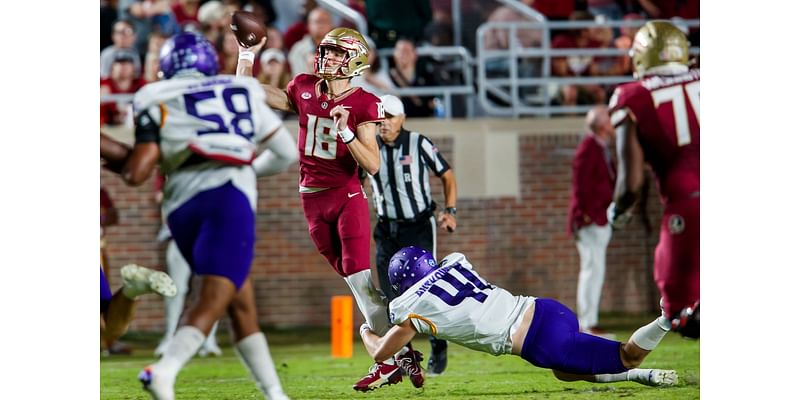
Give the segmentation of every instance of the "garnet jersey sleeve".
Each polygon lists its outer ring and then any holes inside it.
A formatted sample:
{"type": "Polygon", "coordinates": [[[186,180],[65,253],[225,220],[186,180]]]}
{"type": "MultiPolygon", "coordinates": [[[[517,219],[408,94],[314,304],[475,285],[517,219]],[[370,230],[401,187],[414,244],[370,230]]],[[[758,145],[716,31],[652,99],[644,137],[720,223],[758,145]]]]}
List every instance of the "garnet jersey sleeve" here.
{"type": "Polygon", "coordinates": [[[612,96],[610,103],[611,121],[616,127],[626,121],[631,121],[636,125],[638,138],[645,155],[645,159],[651,166],[658,179],[662,199],[667,202],[671,199],[680,199],[699,194],[699,159],[700,155],[699,100],[700,76],[698,70],[692,70],[687,73],[671,76],[650,76],[638,81],[619,86],[612,96]]]}
{"type": "Polygon", "coordinates": [[[383,105],[379,98],[370,93],[358,88],[359,106],[353,108],[354,124],[356,128],[366,123],[381,123],[385,117],[383,105]]]}

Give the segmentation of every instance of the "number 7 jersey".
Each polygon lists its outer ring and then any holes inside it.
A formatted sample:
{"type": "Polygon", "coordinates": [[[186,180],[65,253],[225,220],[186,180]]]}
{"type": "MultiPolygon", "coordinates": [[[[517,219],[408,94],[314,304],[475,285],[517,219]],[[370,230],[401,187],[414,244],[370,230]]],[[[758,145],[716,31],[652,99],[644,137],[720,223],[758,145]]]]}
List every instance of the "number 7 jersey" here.
{"type": "Polygon", "coordinates": [[[612,123],[617,126],[628,118],[636,123],[638,130],[637,135],[645,156],[645,161],[649,163],[658,179],[662,200],[667,203],[699,195],[700,185],[699,171],[700,167],[700,70],[691,70],[677,75],[656,75],[648,76],[639,81],[628,83],[616,88],[609,105],[612,123]]]}
{"type": "Polygon", "coordinates": [[[333,128],[333,119],[330,115],[331,110],[338,105],[349,107],[348,127],[356,134],[358,126],[368,123],[380,123],[384,117],[382,104],[376,96],[359,88],[351,88],[339,96],[329,97],[322,91],[323,79],[309,74],[298,74],[288,85],[286,91],[298,114],[299,122],[298,140],[301,188],[326,188],[339,187],[350,184],[359,184],[358,165],[345,144],[333,128]]]}
{"type": "Polygon", "coordinates": [[[419,333],[434,335],[440,339],[446,339],[472,349],[496,355],[509,354],[512,346],[510,337],[520,324],[525,310],[534,302],[535,298],[526,296],[515,296],[506,290],[490,284],[480,277],[463,254],[453,253],[442,259],[441,266],[413,285],[404,293],[390,302],[390,319],[393,324],[399,324],[409,319],[419,333]]]}

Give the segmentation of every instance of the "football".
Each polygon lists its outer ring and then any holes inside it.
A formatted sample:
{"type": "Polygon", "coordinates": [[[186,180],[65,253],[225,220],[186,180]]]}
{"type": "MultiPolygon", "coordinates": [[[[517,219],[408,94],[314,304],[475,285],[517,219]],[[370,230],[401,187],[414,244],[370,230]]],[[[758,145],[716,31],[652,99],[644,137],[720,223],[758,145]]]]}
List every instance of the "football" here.
{"type": "Polygon", "coordinates": [[[254,14],[244,11],[237,11],[232,14],[230,27],[240,44],[244,47],[250,47],[258,44],[267,33],[266,28],[263,23],[256,18],[254,14]]]}

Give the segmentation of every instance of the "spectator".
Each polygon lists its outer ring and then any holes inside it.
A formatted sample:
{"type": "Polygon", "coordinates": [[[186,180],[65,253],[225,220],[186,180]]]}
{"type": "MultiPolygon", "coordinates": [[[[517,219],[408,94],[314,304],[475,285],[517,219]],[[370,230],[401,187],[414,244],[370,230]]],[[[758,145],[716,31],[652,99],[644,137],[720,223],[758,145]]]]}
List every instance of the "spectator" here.
{"type": "Polygon", "coordinates": [[[200,6],[200,0],[174,0],[171,6],[171,10],[177,23],[182,29],[186,29],[188,25],[197,28],[201,26],[198,18],[198,14],[200,6]]]}
{"type": "MultiPolygon", "coordinates": [[[[436,84],[432,76],[423,69],[418,67],[418,58],[415,45],[411,40],[405,39],[398,39],[395,45],[393,56],[394,66],[387,71],[380,73],[380,79],[386,82],[390,82],[394,88],[425,86],[435,86],[436,84]]],[[[406,117],[428,117],[433,116],[434,112],[433,96],[403,96],[402,99],[406,117]]]]}
{"type": "Polygon", "coordinates": [[[366,0],[366,6],[369,34],[376,43],[377,48],[393,47],[398,39],[403,38],[411,39],[414,43],[422,41],[424,29],[432,19],[432,12],[429,0],[408,0],[404,1],[390,0],[366,0]]]}
{"type": "Polygon", "coordinates": [[[141,74],[141,61],[138,55],[138,51],[134,47],[136,36],[136,32],[132,22],[128,20],[119,20],[114,23],[111,37],[113,45],[107,47],[100,52],[100,78],[106,78],[110,75],[111,66],[118,54],[125,53],[133,57],[134,67],[137,74],[141,74]]]}
{"type": "Polygon", "coordinates": [[[284,31],[284,51],[290,51],[293,46],[308,34],[308,19],[311,11],[318,7],[315,0],[305,0],[303,7],[303,11],[302,18],[291,25],[284,31]]]}
{"type": "Polygon", "coordinates": [[[616,0],[586,0],[587,10],[592,14],[596,16],[604,16],[607,20],[616,21],[622,20],[623,16],[622,10],[616,0]]]}
{"type": "MultiPolygon", "coordinates": [[[[606,100],[606,92],[600,85],[584,85],[566,84],[560,86],[559,95],[559,100],[562,105],[569,106],[580,104],[604,104],[606,100]]],[[[570,56],[568,57],[553,57],[552,62],[552,71],[554,76],[562,77],[583,76],[595,76],[599,74],[593,56],[570,56]]],[[[592,32],[590,28],[582,28],[580,29],[573,29],[570,33],[558,35],[553,39],[551,47],[555,49],[578,49],[599,48],[601,44],[592,39],[592,32]]],[[[591,21],[595,18],[586,11],[575,11],[570,17],[570,21],[591,21]]]]}
{"type": "Polygon", "coordinates": [[[326,34],[333,29],[333,26],[331,14],[323,8],[317,7],[310,12],[308,16],[307,25],[308,33],[298,42],[292,46],[288,57],[292,75],[295,76],[300,73],[314,73],[313,68],[309,68],[309,57],[313,57],[321,41],[326,34]]]}
{"type": "Polygon", "coordinates": [[[286,88],[288,83],[292,79],[286,66],[286,57],[280,49],[274,48],[267,48],[261,53],[260,57],[261,73],[257,75],[258,79],[261,83],[273,86],[277,88],[286,88]]]}
{"type": "Polygon", "coordinates": [[[299,22],[304,25],[304,16],[306,13],[305,5],[314,1],[274,1],[273,6],[276,16],[273,26],[281,32],[287,32],[289,28],[299,22]]]}
{"type": "MultiPolygon", "coordinates": [[[[100,81],[100,95],[123,94],[132,94],[147,83],[136,74],[131,56],[126,54],[120,54],[114,61],[111,68],[111,73],[109,77],[100,81]]],[[[100,110],[101,114],[100,118],[101,122],[101,126],[106,124],[113,125],[122,125],[130,116],[128,111],[130,107],[130,101],[113,101],[101,103],[100,110]]]]}
{"type": "Polygon", "coordinates": [[[616,172],[611,156],[610,143],[614,136],[614,130],[606,106],[597,106],[586,114],[586,135],[579,145],[572,163],[573,175],[572,195],[569,212],[569,232],[574,235],[580,258],[580,271],[577,292],[577,313],[580,331],[600,335],[606,333],[598,327],[599,307],[605,272],[606,249],[611,238],[612,229],[607,217],[607,211],[612,202],[616,172]]]}
{"type": "MultiPolygon", "coordinates": [[[[590,28],[590,34],[591,40],[597,43],[599,48],[610,49],[616,48],[614,41],[614,33],[612,28],[606,24],[607,18],[601,15],[597,15],[595,20],[598,24],[596,27],[590,28]]],[[[599,56],[594,57],[595,71],[595,75],[604,76],[614,76],[623,75],[624,66],[619,56],[599,56]]]]}
{"type": "Polygon", "coordinates": [[[230,22],[230,17],[226,12],[226,7],[219,1],[215,0],[211,0],[199,7],[197,14],[197,18],[200,25],[200,32],[212,43],[216,43],[229,28],[230,22]]]}
{"type": "Polygon", "coordinates": [[[153,31],[160,32],[165,35],[170,36],[178,32],[180,28],[176,21],[171,9],[169,0],[120,0],[119,6],[121,15],[125,18],[130,19],[135,28],[136,38],[135,46],[140,55],[144,55],[147,49],[149,37],[153,31]]]}
{"type": "Polygon", "coordinates": [[[523,0],[522,2],[538,11],[550,20],[561,21],[569,19],[570,15],[575,11],[575,1],[569,0],[523,0]]]}
{"type": "Polygon", "coordinates": [[[164,35],[158,32],[153,32],[150,36],[148,43],[148,51],[145,57],[144,74],[143,79],[148,83],[158,80],[158,73],[160,68],[159,59],[160,50],[164,43],[168,38],[164,35]]]}

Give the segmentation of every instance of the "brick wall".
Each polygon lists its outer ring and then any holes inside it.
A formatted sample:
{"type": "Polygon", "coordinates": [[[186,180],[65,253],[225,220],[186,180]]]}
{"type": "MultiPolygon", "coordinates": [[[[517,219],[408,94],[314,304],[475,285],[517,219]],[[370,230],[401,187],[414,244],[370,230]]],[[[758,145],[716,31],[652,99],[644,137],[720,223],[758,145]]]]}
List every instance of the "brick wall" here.
{"type": "MultiPolygon", "coordinates": [[[[571,180],[571,158],[580,139],[580,134],[540,134],[519,136],[519,176],[507,179],[519,179],[520,197],[481,199],[458,198],[458,231],[453,235],[439,234],[439,257],[454,251],[464,252],[484,277],[514,293],[557,298],[574,309],[579,260],[573,240],[565,232],[571,180]]],[[[273,326],[329,325],[330,296],[349,293],[347,286],[316,251],[308,235],[297,191],[298,175],[296,165],[288,172],[259,181],[256,255],[252,271],[261,322],[273,326]]],[[[646,207],[654,230],[648,238],[639,219],[626,230],[615,233],[608,251],[606,279],[600,311],[640,312],[657,310],[658,293],[652,281],[652,251],[658,239],[661,207],[652,183],[646,207]]],[[[108,251],[110,256],[112,289],[119,286],[118,267],[131,262],[159,268],[164,266],[163,247],[154,241],[160,225],[159,212],[152,200],[152,180],[138,188],[127,187],[116,177],[106,171],[101,171],[101,183],[110,193],[120,213],[120,224],[108,229],[108,251]]],[[[139,303],[131,331],[159,331],[163,329],[163,302],[155,296],[145,296],[139,303]]],[[[437,137],[435,141],[443,154],[453,164],[458,180],[469,179],[458,175],[458,165],[453,158],[453,138],[437,137]]],[[[441,181],[434,178],[431,182],[436,200],[443,202],[441,181]]],[[[361,320],[359,312],[354,310],[355,320],[361,320]]]]}

